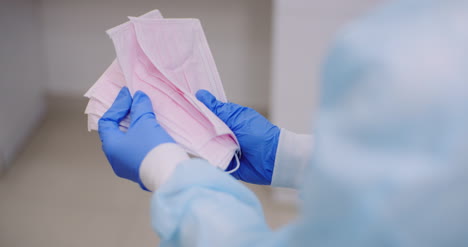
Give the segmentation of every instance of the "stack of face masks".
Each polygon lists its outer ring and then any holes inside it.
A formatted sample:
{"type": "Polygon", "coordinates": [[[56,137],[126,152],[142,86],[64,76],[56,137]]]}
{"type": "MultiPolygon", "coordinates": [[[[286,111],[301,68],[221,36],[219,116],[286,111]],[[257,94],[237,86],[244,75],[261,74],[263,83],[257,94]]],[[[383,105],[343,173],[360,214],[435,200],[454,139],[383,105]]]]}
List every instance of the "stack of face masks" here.
{"type": "MultiPolygon", "coordinates": [[[[230,129],[202,103],[196,99],[195,94],[199,89],[206,89],[222,101],[227,101],[219,75],[199,20],[195,19],[163,19],[159,11],[155,10],[140,17],[129,17],[130,21],[106,31],[113,41],[116,50],[117,58],[85,95],[90,99],[85,112],[88,116],[88,130],[98,130],[98,121],[111,105],[122,87],[127,86],[132,94],[139,90],[144,92],[152,99],[153,108],[159,122],[174,139],[179,144],[190,154],[206,159],[212,164],[225,170],[235,155],[236,159],[239,147],[236,137],[230,129]]],[[[119,124],[124,132],[129,126],[130,122],[128,116],[119,124]]]]}

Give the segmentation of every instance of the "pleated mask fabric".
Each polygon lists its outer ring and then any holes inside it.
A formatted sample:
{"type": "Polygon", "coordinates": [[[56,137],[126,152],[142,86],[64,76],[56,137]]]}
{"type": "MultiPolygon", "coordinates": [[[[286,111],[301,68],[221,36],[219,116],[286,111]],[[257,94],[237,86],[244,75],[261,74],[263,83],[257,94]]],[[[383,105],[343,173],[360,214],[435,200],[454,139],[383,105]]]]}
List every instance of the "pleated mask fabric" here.
{"type": "MultiPolygon", "coordinates": [[[[201,25],[198,19],[163,19],[159,11],[155,10],[140,17],[129,17],[130,21],[106,31],[114,43],[117,58],[85,95],[90,100],[85,111],[88,116],[88,130],[97,130],[100,117],[106,112],[122,87],[127,86],[132,94],[139,90],[145,92],[152,100],[153,108],[159,122],[175,140],[179,144],[190,154],[206,159],[212,164],[224,170],[228,167],[232,159],[240,154],[239,144],[235,136],[228,126],[215,115],[202,103],[196,99],[195,94],[200,89],[208,90],[221,101],[227,101],[220,78],[201,25]]],[[[122,130],[126,130],[129,126],[128,116],[120,124],[122,130]]]]}

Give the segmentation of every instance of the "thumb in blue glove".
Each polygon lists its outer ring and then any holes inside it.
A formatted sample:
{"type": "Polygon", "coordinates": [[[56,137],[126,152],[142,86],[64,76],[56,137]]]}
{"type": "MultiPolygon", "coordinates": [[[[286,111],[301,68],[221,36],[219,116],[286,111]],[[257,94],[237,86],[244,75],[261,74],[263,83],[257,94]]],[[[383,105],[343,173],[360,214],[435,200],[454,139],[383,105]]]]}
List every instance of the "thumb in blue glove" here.
{"type": "Polygon", "coordinates": [[[157,121],[152,106],[151,101],[147,95],[140,91],[136,92],[133,100],[127,87],[123,87],[112,106],[102,117],[99,121],[99,133],[101,140],[103,150],[116,175],[130,180],[139,183],[142,188],[146,189],[141,180],[139,174],[139,169],[143,160],[148,153],[157,146],[164,143],[176,143],[173,139],[162,127],[157,121]],[[126,133],[119,130],[119,124],[130,112],[131,124],[126,133]]]}
{"type": "MultiPolygon", "coordinates": [[[[280,132],[279,128],[271,123],[260,114],[253,109],[232,103],[226,103],[219,101],[209,92],[205,90],[199,90],[196,94],[197,99],[204,103],[211,111],[227,124],[227,125],[235,134],[240,144],[242,155],[240,162],[240,168],[231,174],[236,178],[243,181],[256,184],[266,185],[270,186],[274,167],[276,152],[278,144],[280,132]]],[[[227,170],[233,169],[237,162],[233,160],[227,170]]]]}

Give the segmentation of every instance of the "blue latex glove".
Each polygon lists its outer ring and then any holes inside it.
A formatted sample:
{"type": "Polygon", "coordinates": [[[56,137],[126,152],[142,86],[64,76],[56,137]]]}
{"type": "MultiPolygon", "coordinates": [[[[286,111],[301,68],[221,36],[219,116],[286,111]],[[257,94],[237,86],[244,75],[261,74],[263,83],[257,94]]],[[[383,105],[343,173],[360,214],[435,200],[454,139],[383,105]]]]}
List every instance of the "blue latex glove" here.
{"type": "MultiPolygon", "coordinates": [[[[232,103],[226,103],[219,101],[209,92],[205,90],[199,90],[195,96],[202,102],[225,123],[235,134],[240,144],[242,155],[240,161],[240,168],[231,174],[236,178],[243,181],[256,184],[266,185],[270,186],[274,167],[276,152],[278,144],[280,132],[279,128],[271,123],[260,114],[253,109],[232,103]]],[[[233,169],[237,162],[233,160],[227,170],[233,169]]]]}
{"type": "Polygon", "coordinates": [[[147,153],[157,146],[164,143],[176,143],[173,139],[162,127],[157,121],[152,106],[151,101],[147,95],[140,91],[135,93],[133,100],[128,90],[125,86],[120,92],[112,106],[110,108],[99,121],[99,133],[102,143],[102,148],[116,175],[130,180],[139,183],[142,188],[146,189],[140,180],[139,171],[140,166],[147,153]],[[131,124],[127,132],[122,132],[119,128],[119,124],[130,111],[131,124]]]}

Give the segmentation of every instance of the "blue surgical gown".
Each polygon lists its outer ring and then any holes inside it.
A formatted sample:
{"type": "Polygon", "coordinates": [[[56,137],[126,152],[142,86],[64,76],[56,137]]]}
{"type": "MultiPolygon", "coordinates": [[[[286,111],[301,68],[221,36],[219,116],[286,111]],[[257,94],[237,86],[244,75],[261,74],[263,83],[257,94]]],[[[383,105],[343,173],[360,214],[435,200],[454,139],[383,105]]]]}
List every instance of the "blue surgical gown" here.
{"type": "Polygon", "coordinates": [[[314,124],[315,148],[312,161],[308,167],[300,189],[301,213],[299,219],[285,227],[274,231],[266,224],[260,203],[252,192],[233,178],[204,161],[194,159],[180,164],[170,179],[152,197],[152,225],[161,238],[161,246],[409,246],[468,246],[468,3],[462,0],[426,1],[391,1],[350,24],[338,34],[324,63],[320,104],[317,120],[314,124]]]}

